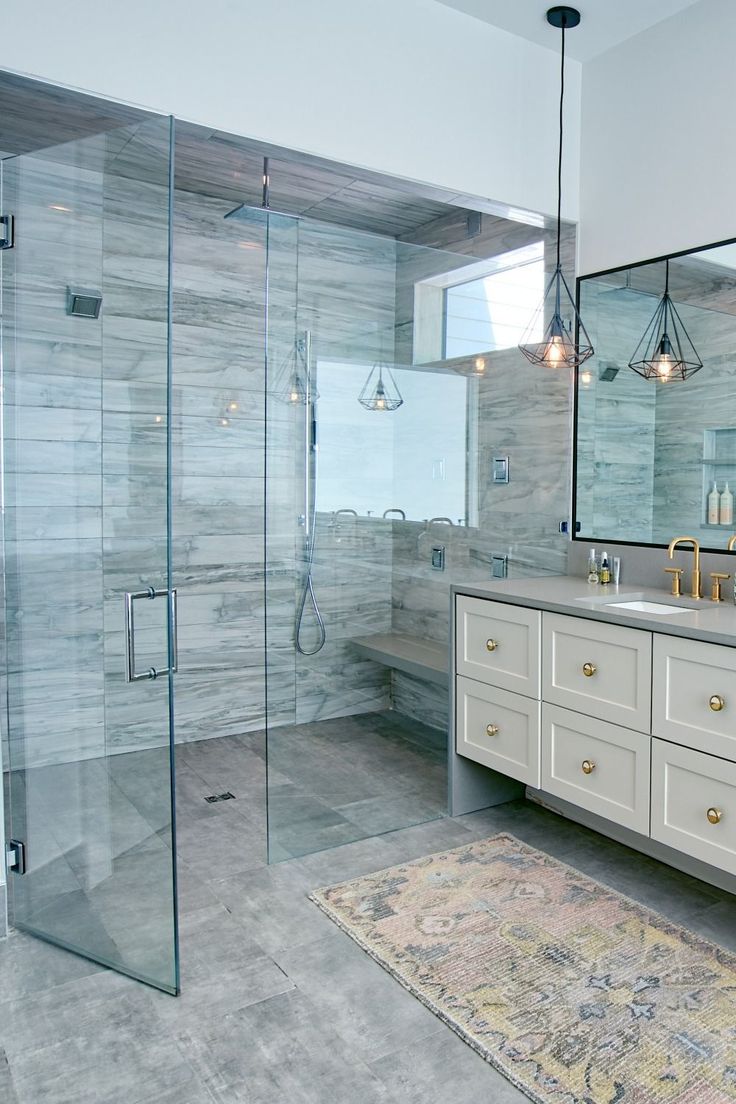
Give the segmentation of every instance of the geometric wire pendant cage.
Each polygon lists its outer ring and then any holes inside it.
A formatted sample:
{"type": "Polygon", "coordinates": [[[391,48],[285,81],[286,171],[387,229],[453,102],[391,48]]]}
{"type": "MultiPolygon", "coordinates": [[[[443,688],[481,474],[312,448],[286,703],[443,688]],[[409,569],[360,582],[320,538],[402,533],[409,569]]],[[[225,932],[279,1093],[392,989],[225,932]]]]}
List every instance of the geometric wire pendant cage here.
{"type": "Polygon", "coordinates": [[[388,363],[382,362],[376,362],[373,366],[358,397],[358,401],[365,409],[373,411],[393,411],[399,408],[404,402],[388,363]]]}
{"type": "Polygon", "coordinates": [[[305,335],[296,339],[279,367],[274,382],[273,391],[278,399],[291,405],[306,405],[307,401],[313,401],[320,397],[313,386],[310,374],[311,368],[308,362],[308,337],[305,335]]]}
{"type": "Polygon", "coordinates": [[[662,383],[682,381],[699,371],[703,365],[669,293],[669,259],[666,263],[665,291],[629,363],[629,367],[646,379],[662,383]]]}
{"type": "Polygon", "coordinates": [[[533,364],[543,364],[550,367],[577,367],[590,357],[594,351],[592,344],[578,312],[559,263],[558,264],[546,290],[542,301],[523,334],[519,347],[524,356],[533,364]],[[538,334],[545,317],[551,317],[540,340],[533,340],[538,334]],[[566,325],[563,316],[563,310],[570,320],[566,325]]]}
{"type": "Polygon", "coordinates": [[[530,363],[554,367],[578,367],[595,352],[561,269],[561,218],[565,64],[566,31],[579,25],[581,17],[577,9],[562,4],[548,9],[546,16],[548,23],[561,31],[557,177],[556,264],[542,301],[523,334],[518,348],[530,363]]]}

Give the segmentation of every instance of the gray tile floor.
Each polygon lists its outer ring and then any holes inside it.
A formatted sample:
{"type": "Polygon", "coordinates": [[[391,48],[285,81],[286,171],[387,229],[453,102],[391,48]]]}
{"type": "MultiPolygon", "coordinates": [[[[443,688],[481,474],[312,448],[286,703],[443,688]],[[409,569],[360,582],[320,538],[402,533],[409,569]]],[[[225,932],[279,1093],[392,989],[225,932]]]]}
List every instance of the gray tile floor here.
{"type": "MultiPolygon", "coordinates": [[[[439,818],[268,866],[265,861],[262,812],[263,760],[251,737],[183,748],[180,765],[183,996],[174,999],[16,932],[0,945],[0,1100],[5,1104],[286,1104],[431,1104],[452,1100],[454,1104],[521,1104],[526,1099],[426,1010],[306,899],[310,889],[506,830],[736,951],[734,899],[522,800],[457,819],[439,818]],[[202,796],[219,788],[237,793],[236,801],[208,807],[202,796]],[[201,835],[210,824],[212,833],[209,852],[201,835]]],[[[390,762],[392,741],[383,741],[390,762]]]]}

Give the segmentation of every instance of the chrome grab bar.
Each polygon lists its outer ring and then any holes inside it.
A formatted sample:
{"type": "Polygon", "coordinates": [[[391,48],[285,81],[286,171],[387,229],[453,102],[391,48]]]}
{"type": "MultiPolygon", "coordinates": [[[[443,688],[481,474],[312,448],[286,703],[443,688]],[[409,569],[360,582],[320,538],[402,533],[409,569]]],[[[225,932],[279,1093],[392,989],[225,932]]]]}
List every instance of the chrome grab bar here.
{"type": "Polygon", "coordinates": [[[144,680],[154,680],[162,675],[166,675],[178,672],[178,635],[177,612],[177,589],[160,589],[150,588],[137,592],[126,592],[124,596],[126,657],[126,683],[144,680]],[[172,666],[161,669],[150,667],[146,672],[135,672],[135,639],[134,602],[143,599],[152,599],[168,596],[168,612],[172,646],[172,666]]]}
{"type": "Polygon", "coordinates": [[[446,524],[452,526],[454,524],[450,518],[442,516],[439,516],[428,519],[428,526],[437,523],[446,524]]]}
{"type": "Polygon", "coordinates": [[[334,512],[335,516],[342,515],[349,515],[353,516],[358,517],[358,514],[356,510],[348,508],[339,509],[334,512]]]}
{"type": "Polygon", "coordinates": [[[400,508],[391,508],[386,510],[385,510],[382,516],[385,520],[390,514],[398,514],[401,520],[406,520],[406,514],[404,510],[400,508]]]}

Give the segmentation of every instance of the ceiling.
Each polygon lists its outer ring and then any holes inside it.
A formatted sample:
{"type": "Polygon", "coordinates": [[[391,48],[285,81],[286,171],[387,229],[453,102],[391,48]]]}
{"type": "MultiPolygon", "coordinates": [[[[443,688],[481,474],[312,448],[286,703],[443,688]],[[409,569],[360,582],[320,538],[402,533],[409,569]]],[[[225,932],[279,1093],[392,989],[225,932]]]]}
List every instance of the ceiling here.
{"type": "MultiPolygon", "coordinates": [[[[568,34],[566,44],[567,54],[582,62],[588,61],[640,32],[690,6],[698,0],[579,0],[571,4],[579,9],[582,17],[580,25],[568,34]]],[[[447,6],[543,46],[559,49],[559,33],[548,25],[545,16],[547,9],[553,5],[552,0],[486,0],[437,0],[447,6]]]]}
{"type": "MultiPolygon", "coordinates": [[[[241,203],[261,205],[264,155],[270,158],[271,204],[275,209],[388,236],[405,237],[445,215],[477,210],[513,224],[530,221],[527,213],[501,208],[490,201],[339,164],[315,156],[274,147],[261,142],[176,121],[176,187],[220,199],[233,207],[241,203]]],[[[140,142],[127,143],[127,138],[113,155],[114,135],[109,134],[104,143],[87,143],[86,154],[78,148],[59,145],[162,117],[155,114],[0,70],[0,159],[59,146],[52,159],[81,161],[85,156],[116,174],[142,180],[161,181],[161,151],[153,144],[147,165],[145,131],[140,142]]]]}

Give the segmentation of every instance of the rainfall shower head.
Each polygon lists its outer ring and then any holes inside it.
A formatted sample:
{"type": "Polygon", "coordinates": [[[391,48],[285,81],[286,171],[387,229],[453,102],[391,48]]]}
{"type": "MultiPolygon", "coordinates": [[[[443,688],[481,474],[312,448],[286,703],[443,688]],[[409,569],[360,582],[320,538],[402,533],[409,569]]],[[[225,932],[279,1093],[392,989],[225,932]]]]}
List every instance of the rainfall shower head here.
{"type": "Polygon", "coordinates": [[[243,203],[224,215],[224,219],[231,219],[264,225],[268,221],[269,217],[274,215],[292,220],[300,216],[272,209],[269,202],[270,184],[269,159],[265,157],[263,163],[263,170],[262,203],[260,208],[243,203]]]}
{"type": "Polygon", "coordinates": [[[277,218],[287,219],[291,222],[298,220],[301,216],[284,212],[268,207],[254,207],[244,203],[222,216],[226,219],[233,219],[259,225],[265,225],[269,219],[277,218]]]}

